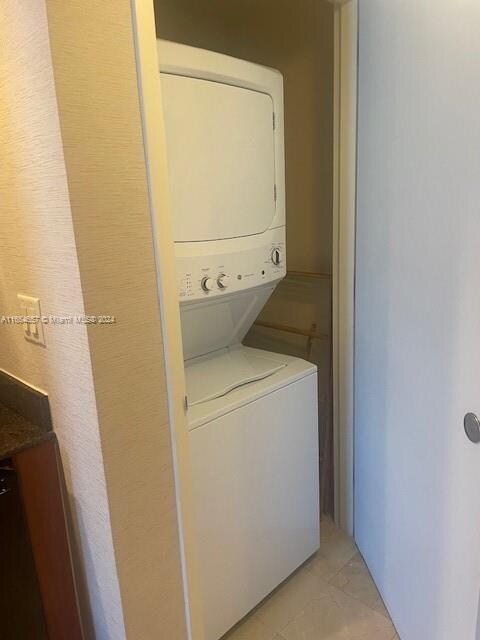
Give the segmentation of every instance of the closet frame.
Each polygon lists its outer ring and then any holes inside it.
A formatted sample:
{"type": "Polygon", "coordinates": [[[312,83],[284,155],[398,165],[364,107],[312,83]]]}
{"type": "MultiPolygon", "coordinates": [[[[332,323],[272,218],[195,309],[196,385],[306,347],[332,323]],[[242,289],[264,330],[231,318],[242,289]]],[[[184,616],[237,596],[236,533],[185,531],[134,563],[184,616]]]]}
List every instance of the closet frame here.
{"type": "MultiPolygon", "coordinates": [[[[168,403],[175,481],[175,490],[184,591],[185,613],[189,640],[203,640],[203,623],[193,521],[193,504],[191,492],[185,385],[180,317],[175,286],[175,270],[173,236],[167,182],[167,164],[163,121],[158,116],[161,103],[161,87],[159,82],[154,9],[153,0],[131,0],[134,40],[149,192],[158,276],[158,292],[162,323],[168,403]]],[[[335,479],[335,521],[351,535],[354,530],[354,309],[357,99],[358,0],[332,0],[334,8],[334,143],[333,269],[332,274],[333,300],[333,423],[335,479]]]]}
{"type": "Polygon", "coordinates": [[[334,452],[334,507],[336,524],[350,535],[354,536],[354,365],[355,343],[355,244],[356,222],[358,66],[358,0],[335,1],[334,21],[334,175],[332,296],[333,422],[334,452]]]}

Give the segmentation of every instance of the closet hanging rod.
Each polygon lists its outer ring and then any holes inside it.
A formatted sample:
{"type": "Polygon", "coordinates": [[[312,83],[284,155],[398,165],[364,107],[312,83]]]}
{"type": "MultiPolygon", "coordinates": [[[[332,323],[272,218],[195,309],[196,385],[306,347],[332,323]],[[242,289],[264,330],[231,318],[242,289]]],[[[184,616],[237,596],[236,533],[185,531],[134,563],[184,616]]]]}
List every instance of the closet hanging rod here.
{"type": "Polygon", "coordinates": [[[330,273],[319,272],[293,271],[288,270],[287,275],[288,276],[309,278],[318,279],[329,280],[333,277],[330,273]]]}
{"type": "Polygon", "coordinates": [[[254,325],[283,332],[290,333],[307,337],[311,339],[328,340],[329,336],[326,334],[320,334],[315,331],[302,329],[283,324],[273,323],[257,320],[254,325]]]}

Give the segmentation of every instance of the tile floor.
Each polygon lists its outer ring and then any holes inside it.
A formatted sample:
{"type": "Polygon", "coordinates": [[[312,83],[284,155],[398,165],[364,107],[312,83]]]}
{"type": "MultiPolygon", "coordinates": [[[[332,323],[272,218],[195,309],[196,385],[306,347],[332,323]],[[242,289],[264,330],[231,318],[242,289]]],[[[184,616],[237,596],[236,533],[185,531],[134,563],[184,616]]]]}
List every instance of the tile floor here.
{"type": "Polygon", "coordinates": [[[352,539],[335,527],[331,520],[325,519],[322,523],[322,549],[280,587],[237,627],[225,636],[223,640],[400,640],[367,568],[352,539]]]}

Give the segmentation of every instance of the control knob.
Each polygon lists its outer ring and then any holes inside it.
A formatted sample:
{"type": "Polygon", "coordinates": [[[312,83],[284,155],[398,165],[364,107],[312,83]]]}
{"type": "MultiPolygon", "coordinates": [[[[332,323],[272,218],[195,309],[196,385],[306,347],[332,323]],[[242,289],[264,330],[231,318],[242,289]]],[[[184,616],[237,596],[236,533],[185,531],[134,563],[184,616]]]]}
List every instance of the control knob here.
{"type": "Polygon", "coordinates": [[[217,279],[217,284],[220,289],[225,289],[228,287],[229,281],[229,276],[225,274],[220,274],[217,279]]]}
{"type": "Polygon", "coordinates": [[[215,280],[212,278],[208,277],[204,277],[201,282],[201,286],[204,291],[207,292],[212,291],[215,287],[215,280]]]}

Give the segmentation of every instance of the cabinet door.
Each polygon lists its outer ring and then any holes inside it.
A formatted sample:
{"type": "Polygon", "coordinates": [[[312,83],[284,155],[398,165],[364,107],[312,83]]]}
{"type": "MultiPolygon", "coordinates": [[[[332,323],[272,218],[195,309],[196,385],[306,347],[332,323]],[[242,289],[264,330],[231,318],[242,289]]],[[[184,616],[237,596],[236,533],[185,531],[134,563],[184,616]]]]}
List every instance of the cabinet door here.
{"type": "Polygon", "coordinates": [[[13,464],[18,474],[23,509],[27,523],[49,640],[83,640],[83,635],[77,599],[65,512],[60,458],[56,442],[49,441],[22,451],[13,456],[13,464]]]}
{"type": "Polygon", "coordinates": [[[48,640],[47,632],[27,525],[25,521],[16,473],[11,469],[8,461],[0,462],[0,539],[3,551],[2,555],[0,577],[0,603],[1,637],[7,640],[48,640]]]}

